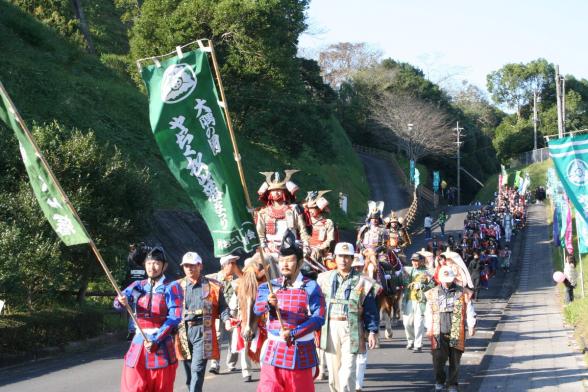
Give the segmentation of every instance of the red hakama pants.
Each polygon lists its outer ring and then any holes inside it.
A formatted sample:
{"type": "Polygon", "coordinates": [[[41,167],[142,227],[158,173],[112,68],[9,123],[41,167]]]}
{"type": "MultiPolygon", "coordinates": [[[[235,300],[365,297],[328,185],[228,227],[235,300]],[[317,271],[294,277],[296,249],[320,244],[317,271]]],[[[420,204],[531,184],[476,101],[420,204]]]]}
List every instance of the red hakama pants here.
{"type": "Polygon", "coordinates": [[[260,380],[258,385],[257,392],[313,392],[315,391],[312,368],[300,370],[297,369],[293,370],[280,368],[266,364],[262,364],[261,371],[260,380]]]}
{"type": "Polygon", "coordinates": [[[144,352],[145,348],[143,347],[138,359],[137,363],[134,368],[123,365],[120,392],[173,392],[177,366],[177,362],[164,368],[154,369],[147,369],[145,366],[145,356],[144,352]]]}

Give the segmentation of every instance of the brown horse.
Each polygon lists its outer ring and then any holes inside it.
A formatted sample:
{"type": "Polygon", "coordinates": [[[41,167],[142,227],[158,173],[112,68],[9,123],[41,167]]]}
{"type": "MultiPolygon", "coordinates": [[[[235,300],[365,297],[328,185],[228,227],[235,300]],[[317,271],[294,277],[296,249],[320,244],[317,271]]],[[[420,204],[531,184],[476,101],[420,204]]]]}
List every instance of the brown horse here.
{"type": "Polygon", "coordinates": [[[260,350],[251,351],[250,344],[254,337],[258,334],[258,343],[263,343],[261,338],[265,336],[265,331],[260,330],[263,326],[263,320],[259,320],[254,314],[253,309],[256,299],[259,284],[265,282],[265,266],[259,254],[257,253],[247,261],[243,272],[243,276],[238,279],[238,284],[236,289],[236,293],[238,300],[240,328],[240,334],[244,341],[245,347],[248,355],[252,361],[259,363],[260,359],[260,350]]]}
{"type": "Polygon", "coordinates": [[[385,324],[385,339],[391,339],[393,333],[392,328],[400,319],[400,307],[402,292],[400,288],[394,287],[394,291],[389,290],[388,280],[395,284],[396,277],[394,273],[397,266],[401,266],[400,261],[396,255],[387,255],[387,259],[391,261],[389,263],[378,260],[378,255],[371,249],[367,249],[363,251],[365,263],[363,273],[367,276],[375,280],[384,286],[384,291],[383,289],[376,299],[380,314],[380,320],[383,320],[385,324]],[[389,274],[390,277],[384,276],[389,274]]]}

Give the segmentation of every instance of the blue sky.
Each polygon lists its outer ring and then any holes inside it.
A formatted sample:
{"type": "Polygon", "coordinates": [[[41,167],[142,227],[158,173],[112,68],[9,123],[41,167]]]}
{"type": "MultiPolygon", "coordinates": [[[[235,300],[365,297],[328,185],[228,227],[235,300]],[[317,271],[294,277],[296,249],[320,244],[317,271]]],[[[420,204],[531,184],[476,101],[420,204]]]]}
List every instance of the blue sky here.
{"type": "Polygon", "coordinates": [[[365,42],[382,51],[384,56],[416,65],[424,71],[429,79],[436,82],[450,76],[444,83],[448,88],[464,79],[486,90],[486,74],[507,63],[516,62],[526,62],[542,57],[560,66],[560,72],[588,79],[588,1],[574,0],[509,0],[495,0],[491,1],[471,0],[312,0],[307,14],[309,26],[308,32],[301,36],[299,46],[302,54],[311,57],[330,44],[340,42],[365,42]]]}

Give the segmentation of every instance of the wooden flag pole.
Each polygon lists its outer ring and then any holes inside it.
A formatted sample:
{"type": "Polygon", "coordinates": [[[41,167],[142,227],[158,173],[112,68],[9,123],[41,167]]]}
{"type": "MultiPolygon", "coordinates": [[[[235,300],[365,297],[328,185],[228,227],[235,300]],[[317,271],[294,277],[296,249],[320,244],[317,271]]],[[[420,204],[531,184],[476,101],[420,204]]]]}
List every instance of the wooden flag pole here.
{"type": "MultiPolygon", "coordinates": [[[[580,233],[578,229],[579,228],[578,221],[578,215],[577,213],[575,218],[576,228],[577,243],[578,251],[578,255],[580,274],[580,278],[581,288],[582,298],[585,298],[584,280],[583,271],[582,255],[580,247],[580,233]]],[[[564,259],[564,267],[566,261],[564,259]]]]}
{"type": "MultiPolygon", "coordinates": [[[[212,41],[207,39],[208,46],[203,45],[203,40],[198,40],[198,44],[201,49],[210,52],[214,70],[217,81],[222,102],[221,103],[227,120],[227,124],[233,148],[235,161],[236,161],[241,182],[244,191],[247,207],[253,216],[254,212],[248,190],[246,182],[240,154],[235,136],[231,118],[229,113],[228,106],[225,95],[219,68],[212,41]]],[[[265,267],[264,270],[266,278],[268,282],[268,287],[271,294],[274,294],[273,288],[271,282],[262,246],[260,244],[258,251],[261,257],[265,267]]],[[[276,306],[276,314],[282,328],[284,328],[282,318],[278,308],[276,306]]]]}
{"type": "MultiPolygon", "coordinates": [[[[118,296],[122,296],[122,293],[110,271],[103,259],[99,251],[87,230],[69,199],[63,190],[60,184],[48,163],[45,159],[33,137],[4,87],[0,81],[0,89],[9,102],[10,106],[9,110],[13,113],[32,146],[33,146],[42,164],[55,184],[57,189],[65,201],[72,214],[76,217],[86,236],[89,240],[89,244],[99,263],[106,274],[108,279],[115,290],[118,296]]],[[[125,307],[143,338],[148,341],[147,336],[139,325],[135,315],[128,302],[125,307]]]]}

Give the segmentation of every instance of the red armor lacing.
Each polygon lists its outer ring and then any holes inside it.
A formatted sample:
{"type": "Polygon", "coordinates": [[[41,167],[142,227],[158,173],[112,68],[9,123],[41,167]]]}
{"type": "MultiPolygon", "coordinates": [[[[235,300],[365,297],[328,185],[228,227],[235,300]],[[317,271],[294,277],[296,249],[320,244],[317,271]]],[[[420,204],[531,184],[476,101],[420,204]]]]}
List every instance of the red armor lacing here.
{"type": "Polygon", "coordinates": [[[283,206],[277,207],[269,206],[268,208],[268,212],[267,212],[270,217],[276,219],[284,219],[286,215],[286,212],[289,208],[288,204],[283,206]]]}

